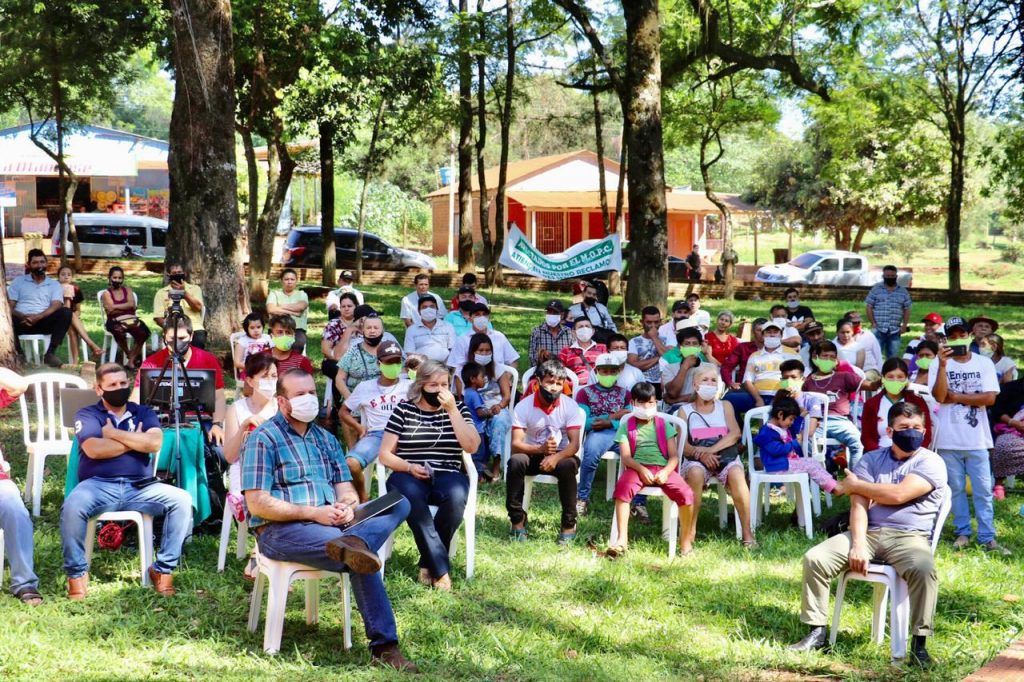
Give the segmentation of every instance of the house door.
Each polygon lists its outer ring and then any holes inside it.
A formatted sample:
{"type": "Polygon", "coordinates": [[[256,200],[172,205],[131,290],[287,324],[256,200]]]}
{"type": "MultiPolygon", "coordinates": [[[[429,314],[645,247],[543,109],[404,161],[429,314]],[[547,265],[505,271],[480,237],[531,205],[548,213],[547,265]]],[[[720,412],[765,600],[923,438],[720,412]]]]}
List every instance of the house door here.
{"type": "Polygon", "coordinates": [[[566,238],[566,221],[564,212],[543,211],[536,213],[537,239],[537,247],[543,254],[557,253],[565,250],[566,238]]]}

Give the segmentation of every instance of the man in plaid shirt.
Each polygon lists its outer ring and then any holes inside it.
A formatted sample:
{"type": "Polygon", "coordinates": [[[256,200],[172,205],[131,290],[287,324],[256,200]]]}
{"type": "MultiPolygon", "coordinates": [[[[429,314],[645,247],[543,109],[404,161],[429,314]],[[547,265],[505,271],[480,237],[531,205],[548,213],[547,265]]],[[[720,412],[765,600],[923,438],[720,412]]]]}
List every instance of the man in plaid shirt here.
{"type": "Polygon", "coordinates": [[[349,530],[340,527],[351,522],[359,499],[338,440],[314,423],[319,408],[314,378],[302,369],[284,371],[277,384],[278,413],[250,434],[243,453],[242,486],[260,552],[271,560],[298,562],[322,570],[351,573],[351,583],[374,661],[401,671],[415,672],[416,666],[404,658],[399,650],[395,617],[380,573],[381,563],[376,553],[409,513],[409,502],[403,498],[399,504],[349,530]]]}
{"type": "Polygon", "coordinates": [[[873,286],[865,299],[867,316],[886,359],[900,356],[901,335],[909,331],[909,322],[912,304],[910,295],[906,288],[898,284],[898,271],[894,265],[886,265],[883,269],[883,281],[873,286]]]}
{"type": "Polygon", "coordinates": [[[546,307],[546,313],[544,322],[533,329],[530,336],[528,354],[530,366],[534,367],[548,359],[557,359],[563,349],[571,345],[574,341],[573,333],[562,323],[562,318],[565,308],[560,300],[551,300],[546,307]]]}

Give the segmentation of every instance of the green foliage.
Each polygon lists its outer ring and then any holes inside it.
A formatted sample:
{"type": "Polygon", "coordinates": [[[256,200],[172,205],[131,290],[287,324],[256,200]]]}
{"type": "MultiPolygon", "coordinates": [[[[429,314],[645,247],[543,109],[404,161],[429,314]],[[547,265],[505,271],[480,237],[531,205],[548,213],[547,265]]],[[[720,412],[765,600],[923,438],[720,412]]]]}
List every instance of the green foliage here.
{"type": "Polygon", "coordinates": [[[922,228],[909,228],[890,229],[877,244],[888,254],[894,254],[900,257],[902,263],[908,263],[919,253],[929,246],[929,237],[922,228]]]}
{"type": "MultiPolygon", "coordinates": [[[[387,182],[371,183],[367,193],[366,216],[366,230],[382,237],[393,244],[403,246],[430,245],[432,231],[430,210],[425,203],[405,193],[397,186],[387,182]]],[[[352,201],[350,209],[343,223],[353,228],[358,222],[358,201],[352,201]]],[[[357,182],[355,188],[357,194],[362,182],[357,182]]]]}
{"type": "Polygon", "coordinates": [[[1024,112],[1017,111],[999,131],[993,144],[985,150],[985,155],[989,160],[993,171],[992,182],[985,192],[986,196],[1000,195],[1006,205],[1004,216],[1007,220],[1014,222],[1020,227],[1024,227],[1024,150],[1024,112]]]}
{"type": "Polygon", "coordinates": [[[1018,243],[1010,243],[1004,247],[1000,255],[1000,260],[1004,262],[1015,264],[1019,263],[1024,260],[1024,244],[1018,243]]]}

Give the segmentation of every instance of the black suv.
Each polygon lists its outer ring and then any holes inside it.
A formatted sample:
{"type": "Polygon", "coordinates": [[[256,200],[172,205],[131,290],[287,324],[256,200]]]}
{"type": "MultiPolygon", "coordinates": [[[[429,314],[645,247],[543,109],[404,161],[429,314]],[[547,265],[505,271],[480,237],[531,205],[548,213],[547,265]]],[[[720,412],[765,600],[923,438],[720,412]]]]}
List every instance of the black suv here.
{"type": "MultiPolygon", "coordinates": [[[[433,272],[437,266],[432,258],[421,253],[392,246],[375,234],[363,232],[363,268],[369,270],[422,270],[433,272]]],[[[320,226],[300,226],[291,230],[282,251],[282,264],[287,267],[322,268],[323,244],[320,226]]],[[[336,265],[340,269],[355,269],[358,230],[335,228],[336,265]]]]}

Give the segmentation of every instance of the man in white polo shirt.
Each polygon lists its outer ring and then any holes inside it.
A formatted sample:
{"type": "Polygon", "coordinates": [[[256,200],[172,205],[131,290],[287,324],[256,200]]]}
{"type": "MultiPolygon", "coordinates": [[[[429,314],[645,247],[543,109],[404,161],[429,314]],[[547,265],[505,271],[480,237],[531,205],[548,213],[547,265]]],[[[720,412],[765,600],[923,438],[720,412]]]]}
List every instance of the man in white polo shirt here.
{"type": "Polygon", "coordinates": [[[417,311],[419,318],[419,322],[412,325],[406,331],[404,347],[405,353],[419,353],[439,362],[446,363],[450,352],[456,340],[456,335],[454,329],[450,324],[440,317],[441,313],[434,298],[430,296],[424,296],[419,299],[417,311]]]}
{"type": "Polygon", "coordinates": [[[401,305],[400,316],[406,328],[410,327],[420,321],[418,310],[419,299],[424,296],[429,296],[434,298],[437,304],[438,310],[444,309],[444,302],[440,296],[430,291],[430,276],[424,273],[419,273],[414,278],[415,289],[409,294],[402,298],[401,305]]]}

